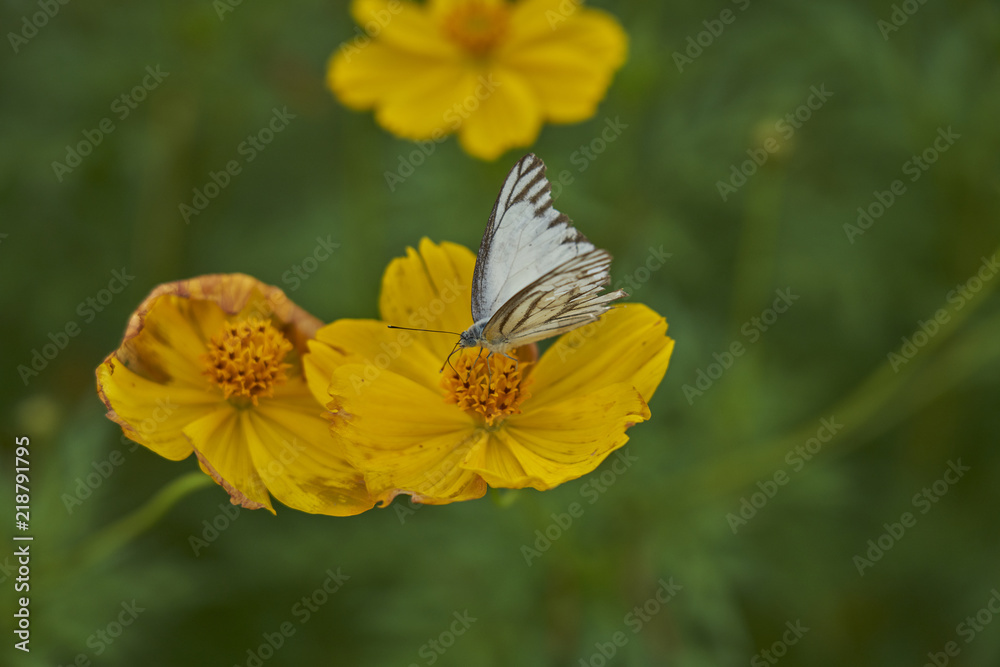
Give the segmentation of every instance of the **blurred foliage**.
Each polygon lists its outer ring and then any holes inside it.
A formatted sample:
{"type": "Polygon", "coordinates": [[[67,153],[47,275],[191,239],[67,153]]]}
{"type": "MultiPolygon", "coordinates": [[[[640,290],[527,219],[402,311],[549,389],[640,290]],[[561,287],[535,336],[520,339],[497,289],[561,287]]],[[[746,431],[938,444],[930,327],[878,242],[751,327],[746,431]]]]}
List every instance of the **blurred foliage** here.
{"type": "MultiPolygon", "coordinates": [[[[639,461],[618,476],[611,457],[594,475],[543,494],[527,491],[409,513],[406,502],[349,519],[245,511],[228,520],[226,496],[210,483],[172,503],[156,494],[198,467],[193,459],[175,464],[122,441],[93,392],[93,369],[118,343],[129,313],[155,284],[204,273],[242,271],[279,286],[319,318],[375,317],[380,275],[387,262],[425,235],[476,247],[503,176],[520,153],[482,164],[445,141],[393,192],[384,179],[415,148],[334,102],[323,86],[325,59],[354,29],[343,2],[241,3],[220,18],[212,2],[156,3],[69,2],[30,40],[0,60],[0,266],[6,375],[3,384],[3,517],[13,526],[11,466],[14,434],[32,436],[32,653],[1,649],[18,665],[69,665],[81,654],[101,665],[239,665],[286,621],[295,631],[265,665],[449,665],[598,665],[618,630],[628,640],[608,665],[770,665],[763,655],[796,620],[809,629],[779,660],[787,665],[918,665],[956,640],[959,666],[1000,664],[1000,620],[968,637],[958,626],[983,608],[997,586],[1000,313],[993,279],[959,311],[946,295],[972,277],[997,246],[1000,185],[1000,9],[989,1],[898,3],[918,10],[884,40],[878,24],[894,12],[891,2],[592,3],[616,13],[632,37],[630,58],[592,121],[546,127],[534,148],[554,174],[570,171],[557,203],[594,242],[615,254],[614,278],[640,280],[631,297],[666,315],[677,343],[671,368],[650,405],[654,419],[631,430],[628,451],[639,461]],[[285,106],[297,117],[187,225],[178,212],[268,119],[285,106]],[[51,166],[107,116],[116,128],[60,182],[51,166]],[[781,147],[724,202],[716,185],[770,137],[781,147]],[[896,373],[887,358],[943,307],[952,318],[896,373]],[[907,188],[864,234],[849,241],[844,229],[898,178],[907,188]],[[81,331],[26,385],[17,370],[72,321],[81,331]],[[576,501],[584,511],[529,567],[521,551],[576,501]],[[907,510],[917,522],[860,576],[855,561],[907,510]],[[124,120],[111,111],[114,100],[142,82],[147,65],[170,73],[124,120]],[[948,126],[961,136],[915,183],[902,170],[948,126]],[[625,617],[671,579],[683,588],[635,634],[625,617]],[[923,514],[912,498],[959,460],[971,469],[923,514]],[[680,73],[673,58],[728,7],[735,17],[680,73]],[[799,471],[785,457],[815,435],[825,417],[844,427],[799,471]],[[742,329],[771,305],[779,288],[800,297],[753,343],[742,329]],[[729,518],[783,470],[789,480],[734,535],[729,518]],[[295,605],[339,570],[351,578],[303,623],[295,605]],[[747,351],[690,403],[684,393],[737,340],[747,351]],[[808,101],[812,85],[834,93],[787,139],[775,124],[808,101]],[[608,118],[628,126],[583,171],[576,151],[599,135],[608,118]],[[341,247],[296,287],[291,271],[327,236],[341,247]],[[85,306],[123,266],[135,278],[98,313],[85,306]],[[440,658],[430,645],[466,610],[475,620],[440,658]],[[111,465],[113,472],[68,512],[64,499],[89,475],[111,465]],[[133,600],[143,611],[109,644],[97,638],[133,600]],[[161,518],[139,527],[115,524],[156,497],[161,518]],[[214,521],[226,529],[198,550],[189,541],[214,521]],[[642,273],[651,248],[673,254],[660,270],[642,273]]],[[[34,2],[5,2],[0,10],[6,34],[39,8],[34,2]]],[[[4,628],[14,603],[12,557],[2,561],[4,628]]]]}

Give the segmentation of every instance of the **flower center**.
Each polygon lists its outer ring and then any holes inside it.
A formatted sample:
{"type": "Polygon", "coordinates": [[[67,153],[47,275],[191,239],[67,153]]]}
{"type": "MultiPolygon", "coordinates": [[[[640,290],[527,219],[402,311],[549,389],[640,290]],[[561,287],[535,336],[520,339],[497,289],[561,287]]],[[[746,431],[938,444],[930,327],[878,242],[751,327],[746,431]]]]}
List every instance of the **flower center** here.
{"type": "Polygon", "coordinates": [[[529,362],[518,363],[500,354],[495,353],[488,357],[486,353],[480,353],[476,350],[467,350],[457,355],[457,360],[447,366],[441,384],[446,393],[446,401],[457,405],[468,412],[481,415],[487,426],[510,415],[520,413],[519,405],[531,395],[524,389],[532,380],[523,376],[529,362]]]}
{"type": "Polygon", "coordinates": [[[493,48],[506,34],[509,22],[509,10],[504,3],[495,3],[482,0],[469,0],[458,5],[444,18],[444,31],[447,37],[475,56],[483,56],[493,48]]]}
{"type": "Polygon", "coordinates": [[[269,397],[273,395],[273,388],[287,381],[286,370],[291,366],[282,361],[293,346],[270,322],[256,317],[251,317],[243,321],[227,323],[207,344],[208,351],[202,358],[205,364],[205,374],[223,389],[226,399],[234,398],[251,399],[255,406],[260,396],[269,397]]]}

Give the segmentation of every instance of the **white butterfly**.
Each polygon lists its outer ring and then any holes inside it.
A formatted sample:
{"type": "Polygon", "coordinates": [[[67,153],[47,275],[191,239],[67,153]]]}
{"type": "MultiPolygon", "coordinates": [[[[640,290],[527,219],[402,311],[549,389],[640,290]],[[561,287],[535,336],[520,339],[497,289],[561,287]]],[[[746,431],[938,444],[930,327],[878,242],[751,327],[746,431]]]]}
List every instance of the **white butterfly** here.
{"type": "Polygon", "coordinates": [[[508,350],[566,332],[596,320],[611,307],[611,302],[628,295],[623,289],[601,294],[610,279],[611,254],[597,248],[572,226],[572,221],[553,207],[550,184],[546,178],[544,161],[529,153],[513,167],[502,186],[483,236],[474,271],[471,302],[474,324],[461,334],[456,348],[480,347],[505,355],[508,350]]]}

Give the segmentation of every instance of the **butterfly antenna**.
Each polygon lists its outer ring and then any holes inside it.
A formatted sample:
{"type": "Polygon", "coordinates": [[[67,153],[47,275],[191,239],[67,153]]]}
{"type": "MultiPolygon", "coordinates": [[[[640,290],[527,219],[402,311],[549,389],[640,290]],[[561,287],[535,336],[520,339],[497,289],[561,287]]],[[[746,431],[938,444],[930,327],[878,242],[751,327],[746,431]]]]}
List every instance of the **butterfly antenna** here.
{"type": "Polygon", "coordinates": [[[423,332],[438,333],[457,335],[462,335],[458,332],[445,331],[437,330],[433,330],[414,328],[401,327],[393,325],[388,325],[387,324],[388,328],[394,329],[423,332]]]}

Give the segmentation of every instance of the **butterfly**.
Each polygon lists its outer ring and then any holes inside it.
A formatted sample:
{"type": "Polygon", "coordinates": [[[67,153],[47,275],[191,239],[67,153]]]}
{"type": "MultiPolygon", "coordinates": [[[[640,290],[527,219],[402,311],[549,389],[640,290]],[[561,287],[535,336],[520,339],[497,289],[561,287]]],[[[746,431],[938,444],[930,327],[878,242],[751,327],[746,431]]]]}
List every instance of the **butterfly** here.
{"type": "Polygon", "coordinates": [[[611,254],[597,248],[572,225],[572,221],[553,207],[550,184],[545,175],[545,163],[532,153],[517,161],[507,176],[494,205],[480,245],[473,276],[471,307],[474,324],[460,334],[455,350],[477,346],[507,356],[509,350],[567,332],[596,320],[612,307],[610,303],[628,295],[623,289],[602,293],[610,281],[611,254]]]}

